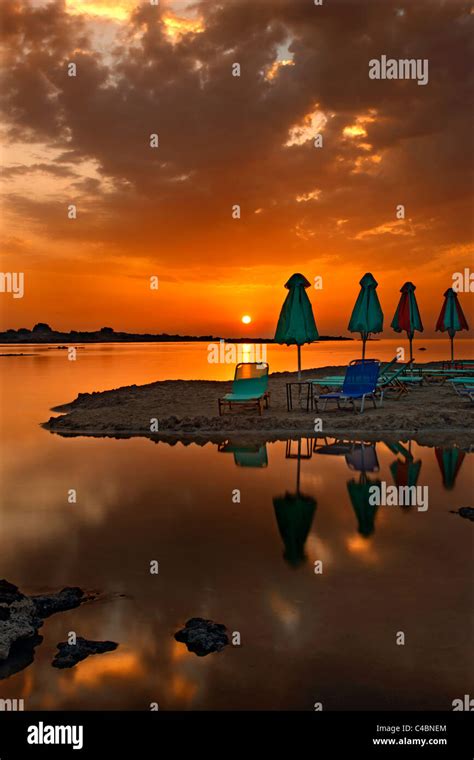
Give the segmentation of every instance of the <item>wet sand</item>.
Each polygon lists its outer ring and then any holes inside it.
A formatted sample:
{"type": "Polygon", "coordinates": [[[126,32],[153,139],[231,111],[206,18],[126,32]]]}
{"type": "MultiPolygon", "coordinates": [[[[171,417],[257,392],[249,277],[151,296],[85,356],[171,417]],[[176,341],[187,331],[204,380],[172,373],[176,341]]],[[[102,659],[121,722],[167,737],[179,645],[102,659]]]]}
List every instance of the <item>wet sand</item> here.
{"type": "MultiPolygon", "coordinates": [[[[301,407],[298,402],[298,388],[293,388],[294,410],[288,413],[286,403],[286,382],[297,380],[296,373],[273,373],[269,378],[270,405],[260,417],[257,412],[241,410],[218,416],[218,399],[231,390],[231,382],[195,380],[179,380],[161,381],[141,386],[134,385],[97,393],[81,394],[72,402],[52,409],[61,413],[43,424],[46,429],[62,435],[112,436],[117,437],[144,436],[159,440],[190,439],[201,442],[222,440],[231,435],[253,440],[258,439],[273,440],[296,434],[315,435],[315,418],[322,419],[322,430],[317,431],[319,435],[363,435],[368,438],[402,434],[430,444],[443,443],[465,445],[474,440],[471,433],[474,417],[474,407],[457,395],[449,383],[424,383],[422,387],[415,387],[398,399],[392,391],[385,395],[382,407],[373,408],[372,402],[367,399],[364,414],[338,410],[334,403],[329,402],[326,411],[306,411],[306,388],[302,390],[301,407]],[[158,432],[151,430],[151,420],[158,420],[158,432]]],[[[302,380],[343,373],[345,367],[326,367],[302,372],[302,380]]]]}

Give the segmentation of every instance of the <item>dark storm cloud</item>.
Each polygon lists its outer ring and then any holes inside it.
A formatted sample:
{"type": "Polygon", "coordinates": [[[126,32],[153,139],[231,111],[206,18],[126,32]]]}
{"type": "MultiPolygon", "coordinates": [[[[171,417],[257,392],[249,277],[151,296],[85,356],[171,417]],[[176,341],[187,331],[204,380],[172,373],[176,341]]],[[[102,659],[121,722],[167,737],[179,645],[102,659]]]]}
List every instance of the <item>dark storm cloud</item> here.
{"type": "MultiPolygon", "coordinates": [[[[104,194],[97,180],[84,181],[72,189],[97,196],[81,235],[124,250],[133,246],[150,255],[183,249],[191,259],[226,247],[229,265],[242,246],[261,251],[262,262],[297,247],[336,255],[342,248],[336,221],[345,218],[343,244],[357,254],[374,245],[383,257],[400,245],[400,239],[389,232],[367,237],[357,235],[395,220],[395,205],[405,203],[415,234],[403,237],[403,255],[431,259],[434,247],[455,245],[469,239],[468,178],[471,82],[469,44],[473,26],[468,4],[457,0],[328,2],[318,8],[307,0],[229,0],[196,4],[204,25],[203,33],[185,35],[171,46],[163,22],[164,9],[142,5],[120,32],[120,43],[105,56],[94,49],[80,16],[70,17],[59,0],[38,11],[17,0],[5,0],[3,34],[7,45],[4,108],[11,137],[43,141],[63,151],[60,161],[96,160],[101,175],[110,179],[115,190],[104,194]],[[375,81],[368,78],[368,61],[381,56],[429,59],[429,83],[424,87],[412,81],[375,81]],[[328,116],[322,149],[314,149],[311,141],[285,148],[289,130],[317,106],[328,116]],[[262,75],[287,43],[295,65],[283,67],[271,82],[262,75]],[[365,137],[343,137],[343,128],[372,113],[373,121],[364,121],[365,137]],[[230,218],[230,206],[240,202],[243,216],[238,229],[230,218]],[[151,132],[159,133],[160,149],[151,150],[147,141],[151,132]],[[79,75],[67,78],[67,62],[75,61],[79,75]],[[316,189],[322,192],[317,200],[295,201],[316,189]],[[263,245],[269,233],[277,238],[271,253],[263,245]],[[241,63],[241,78],[231,77],[231,63],[241,63]]],[[[54,225],[53,235],[67,234],[63,222],[57,221],[57,205],[37,203],[42,225],[54,225]]],[[[35,217],[35,204],[28,201],[29,217],[35,217]]]]}

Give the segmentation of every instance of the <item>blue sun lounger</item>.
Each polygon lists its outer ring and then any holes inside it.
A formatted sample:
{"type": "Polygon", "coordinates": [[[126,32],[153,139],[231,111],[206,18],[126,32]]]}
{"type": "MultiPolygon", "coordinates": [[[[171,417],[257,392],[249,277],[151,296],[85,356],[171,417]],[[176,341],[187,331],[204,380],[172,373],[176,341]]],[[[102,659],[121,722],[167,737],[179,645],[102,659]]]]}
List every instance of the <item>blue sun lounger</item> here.
{"type": "MultiPolygon", "coordinates": [[[[318,401],[324,401],[323,411],[326,407],[327,401],[336,401],[339,409],[341,408],[341,402],[348,402],[354,411],[356,411],[356,406],[355,401],[360,399],[360,413],[364,412],[365,398],[370,398],[376,408],[376,399],[377,385],[380,369],[380,362],[372,360],[363,361],[363,360],[348,366],[344,380],[342,391],[338,392],[323,394],[318,397],[318,401]]],[[[380,396],[380,407],[383,402],[383,390],[379,390],[380,396]]]]}

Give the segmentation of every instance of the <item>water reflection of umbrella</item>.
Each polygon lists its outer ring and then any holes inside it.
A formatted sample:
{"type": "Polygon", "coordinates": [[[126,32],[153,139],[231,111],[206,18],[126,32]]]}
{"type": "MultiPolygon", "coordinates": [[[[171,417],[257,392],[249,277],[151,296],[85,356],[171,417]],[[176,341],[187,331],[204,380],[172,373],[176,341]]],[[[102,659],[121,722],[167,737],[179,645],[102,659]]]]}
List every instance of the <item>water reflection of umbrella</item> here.
{"type": "Polygon", "coordinates": [[[358,521],[358,529],[360,534],[365,537],[369,537],[375,531],[375,516],[379,506],[370,504],[370,499],[372,491],[370,489],[375,485],[380,488],[381,482],[380,480],[371,481],[362,473],[358,482],[353,479],[347,482],[347,486],[351,502],[358,521]]]}
{"type": "Polygon", "coordinates": [[[237,466],[245,467],[260,468],[267,467],[268,463],[266,444],[260,445],[235,445],[230,442],[226,442],[218,445],[218,451],[222,453],[233,453],[234,457],[234,461],[237,466]]]}
{"type": "Polygon", "coordinates": [[[360,472],[358,482],[354,479],[347,482],[348,493],[358,522],[358,529],[360,534],[365,537],[369,537],[375,530],[375,517],[378,507],[370,503],[373,485],[380,488],[381,480],[370,480],[367,476],[367,472],[379,472],[379,466],[375,443],[367,444],[362,443],[354,445],[352,452],[346,455],[346,461],[350,469],[360,472]]]}
{"type": "Polygon", "coordinates": [[[420,472],[422,463],[421,460],[415,461],[411,452],[411,442],[410,440],[408,449],[400,442],[385,442],[387,446],[394,454],[401,455],[403,459],[398,458],[391,464],[390,468],[394,482],[398,487],[405,486],[416,486],[420,472]]]}
{"type": "MultiPolygon", "coordinates": [[[[306,559],[304,548],[312,523],[317,504],[316,500],[312,496],[301,494],[300,489],[300,474],[301,458],[310,458],[301,454],[301,438],[298,442],[296,489],[296,493],[292,494],[287,491],[283,497],[274,497],[273,502],[278,528],[285,547],[284,557],[287,562],[294,567],[301,565],[306,559]]],[[[289,456],[287,447],[287,458],[294,458],[289,456]]]]}
{"type": "Polygon", "coordinates": [[[435,447],[435,453],[442,475],[443,485],[446,490],[452,490],[455,484],[456,478],[463,462],[465,455],[460,449],[454,447],[450,448],[445,448],[435,447]]]}
{"type": "Polygon", "coordinates": [[[391,464],[390,468],[394,482],[398,487],[403,486],[416,486],[420,472],[422,463],[421,460],[415,461],[411,460],[401,460],[397,459],[391,464]]]}

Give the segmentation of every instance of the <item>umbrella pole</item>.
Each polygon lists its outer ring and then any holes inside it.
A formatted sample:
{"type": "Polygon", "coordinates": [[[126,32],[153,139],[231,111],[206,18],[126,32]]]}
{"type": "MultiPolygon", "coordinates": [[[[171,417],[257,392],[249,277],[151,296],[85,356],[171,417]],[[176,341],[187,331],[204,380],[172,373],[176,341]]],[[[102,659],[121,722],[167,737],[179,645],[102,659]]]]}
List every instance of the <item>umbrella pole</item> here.
{"type": "Polygon", "coordinates": [[[298,380],[302,379],[301,378],[301,346],[299,345],[297,346],[298,356],[298,380]]]}
{"type": "Polygon", "coordinates": [[[297,493],[299,496],[300,488],[300,479],[301,457],[301,438],[299,438],[298,441],[298,447],[297,468],[297,493]]]}
{"type": "Polygon", "coordinates": [[[410,355],[410,361],[414,360],[413,359],[413,349],[412,345],[413,337],[409,337],[410,355]]]}
{"type": "Polygon", "coordinates": [[[365,357],[366,341],[368,339],[363,335],[365,334],[361,334],[363,344],[362,353],[362,358],[364,361],[365,357]]]}
{"type": "Polygon", "coordinates": [[[451,346],[451,362],[454,363],[454,336],[450,336],[451,346]]]}

